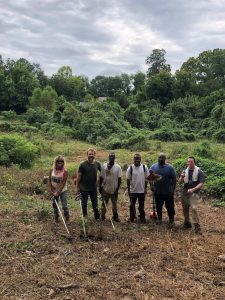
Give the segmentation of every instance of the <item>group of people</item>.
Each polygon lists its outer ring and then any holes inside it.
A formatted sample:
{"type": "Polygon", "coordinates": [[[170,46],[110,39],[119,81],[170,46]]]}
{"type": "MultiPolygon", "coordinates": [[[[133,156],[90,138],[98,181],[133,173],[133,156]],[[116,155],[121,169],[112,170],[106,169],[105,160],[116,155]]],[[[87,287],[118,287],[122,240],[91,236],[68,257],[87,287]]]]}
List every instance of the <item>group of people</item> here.
{"type": "MultiPolygon", "coordinates": [[[[156,218],[155,222],[160,225],[162,222],[162,215],[163,205],[165,204],[169,220],[169,226],[173,227],[175,214],[174,203],[174,196],[177,180],[176,173],[172,165],[166,162],[166,157],[164,153],[159,154],[158,161],[149,168],[145,165],[141,163],[141,154],[134,154],[133,164],[128,167],[126,171],[127,189],[130,201],[129,212],[129,221],[134,223],[137,218],[136,213],[136,203],[138,199],[138,206],[140,222],[146,223],[145,204],[145,200],[147,192],[147,186],[149,181],[156,207],[156,218]]],[[[116,222],[120,221],[117,207],[118,195],[121,184],[122,170],[120,165],[115,162],[116,157],[114,152],[109,152],[108,161],[101,166],[99,162],[95,160],[96,151],[91,147],[87,152],[87,159],[79,165],[76,181],[76,193],[81,195],[81,202],[83,218],[87,221],[88,209],[87,210],[89,196],[91,201],[95,219],[104,221],[106,216],[108,202],[111,200],[112,206],[112,219],[116,222]],[[98,189],[102,199],[101,209],[99,212],[98,203],[98,189]]],[[[204,181],[204,173],[196,166],[194,157],[190,156],[187,161],[187,167],[181,174],[177,182],[183,184],[182,197],[182,203],[184,219],[183,229],[188,229],[194,227],[195,233],[201,234],[201,229],[197,209],[197,201],[199,196],[199,192],[203,185],[204,181]],[[190,209],[192,214],[192,223],[189,215],[190,209]]],[[[67,222],[70,218],[67,202],[67,183],[68,173],[66,167],[66,162],[64,156],[57,156],[49,175],[48,186],[49,191],[56,201],[61,201],[65,219],[67,222]]],[[[53,204],[55,221],[59,222],[59,213],[56,205],[53,204]]]]}

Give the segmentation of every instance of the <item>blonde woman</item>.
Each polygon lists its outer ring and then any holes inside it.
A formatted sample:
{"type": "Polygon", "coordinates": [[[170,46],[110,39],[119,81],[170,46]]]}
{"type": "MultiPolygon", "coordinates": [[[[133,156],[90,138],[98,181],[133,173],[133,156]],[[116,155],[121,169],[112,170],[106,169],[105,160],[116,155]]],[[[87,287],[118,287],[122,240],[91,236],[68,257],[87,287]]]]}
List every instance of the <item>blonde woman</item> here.
{"type": "MultiPolygon", "coordinates": [[[[51,195],[55,197],[56,201],[59,202],[59,198],[60,198],[62,205],[63,210],[66,221],[69,221],[69,213],[67,201],[67,181],[68,173],[66,169],[66,162],[64,157],[62,156],[57,156],[54,161],[53,165],[53,169],[50,170],[49,177],[49,183],[48,188],[51,195]]],[[[54,201],[53,203],[54,213],[55,218],[55,222],[59,223],[59,213],[56,205],[54,201]]]]}

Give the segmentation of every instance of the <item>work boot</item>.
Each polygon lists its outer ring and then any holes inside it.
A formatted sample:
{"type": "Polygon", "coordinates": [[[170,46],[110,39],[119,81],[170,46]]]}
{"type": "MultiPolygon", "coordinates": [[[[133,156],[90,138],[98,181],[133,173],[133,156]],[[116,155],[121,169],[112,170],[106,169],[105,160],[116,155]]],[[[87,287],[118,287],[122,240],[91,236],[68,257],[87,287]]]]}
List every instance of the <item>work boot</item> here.
{"type": "Polygon", "coordinates": [[[186,230],[192,228],[192,224],[188,221],[186,222],[184,222],[183,226],[182,224],[182,229],[186,230]]]}
{"type": "Polygon", "coordinates": [[[117,216],[113,216],[113,220],[116,222],[120,222],[120,218],[119,220],[118,214],[117,216]]]}
{"type": "Polygon", "coordinates": [[[195,223],[194,226],[194,230],[195,234],[201,234],[199,235],[203,234],[201,232],[201,228],[199,224],[197,223],[195,223]]]}
{"type": "Polygon", "coordinates": [[[100,216],[100,215],[98,210],[94,212],[94,214],[95,220],[99,220],[100,216]]]}
{"type": "Polygon", "coordinates": [[[104,221],[105,219],[105,214],[101,214],[101,221],[104,221]]]}

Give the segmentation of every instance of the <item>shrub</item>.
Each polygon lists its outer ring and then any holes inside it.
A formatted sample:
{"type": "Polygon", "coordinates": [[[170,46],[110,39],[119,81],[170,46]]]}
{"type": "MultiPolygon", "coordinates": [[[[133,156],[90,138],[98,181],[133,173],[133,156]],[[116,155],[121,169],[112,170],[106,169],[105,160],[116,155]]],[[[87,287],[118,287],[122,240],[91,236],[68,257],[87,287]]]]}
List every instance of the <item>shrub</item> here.
{"type": "Polygon", "coordinates": [[[55,123],[45,123],[41,125],[41,130],[43,130],[47,136],[54,138],[74,138],[76,133],[74,130],[67,126],[62,126],[61,124],[55,123]]]}
{"type": "Polygon", "coordinates": [[[225,129],[220,129],[214,133],[213,136],[213,137],[216,141],[224,143],[225,141],[225,129]]]}
{"type": "Polygon", "coordinates": [[[12,110],[8,110],[10,111],[3,111],[2,110],[1,115],[7,119],[15,119],[17,116],[16,112],[12,110]]]}
{"type": "Polygon", "coordinates": [[[39,148],[30,142],[26,139],[20,136],[14,135],[1,135],[0,138],[0,163],[1,165],[10,166],[12,163],[17,164],[24,168],[28,167],[27,168],[32,166],[39,153],[39,148]]]}
{"type": "Polygon", "coordinates": [[[197,145],[195,149],[194,150],[194,154],[195,154],[201,157],[208,158],[212,158],[212,152],[210,144],[207,142],[202,142],[201,144],[197,145]]]}
{"type": "Polygon", "coordinates": [[[151,134],[150,138],[159,140],[164,141],[184,141],[186,140],[191,141],[195,140],[195,135],[192,133],[186,133],[179,129],[174,129],[162,128],[155,131],[151,134]]]}

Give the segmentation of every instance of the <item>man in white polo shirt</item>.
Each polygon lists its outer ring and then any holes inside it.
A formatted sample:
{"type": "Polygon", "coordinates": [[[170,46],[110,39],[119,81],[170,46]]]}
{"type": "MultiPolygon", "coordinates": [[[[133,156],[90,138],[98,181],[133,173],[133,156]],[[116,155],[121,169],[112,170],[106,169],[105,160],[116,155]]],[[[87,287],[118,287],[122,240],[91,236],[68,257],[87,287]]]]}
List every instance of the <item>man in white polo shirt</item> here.
{"type": "Polygon", "coordinates": [[[101,211],[101,219],[104,220],[106,212],[106,208],[105,204],[106,206],[111,198],[112,206],[113,220],[117,222],[119,221],[119,219],[117,209],[118,192],[121,182],[122,171],[120,166],[116,163],[115,162],[115,153],[111,152],[110,154],[109,152],[109,161],[103,164],[102,170],[101,171],[99,187],[99,191],[102,195],[104,202],[103,200],[101,211]]]}
{"type": "Polygon", "coordinates": [[[136,218],[136,210],[135,206],[137,198],[138,199],[139,207],[138,207],[140,215],[140,220],[142,223],[146,223],[144,205],[145,199],[145,195],[147,192],[147,179],[149,176],[149,172],[147,166],[141,164],[141,155],[139,154],[135,154],[134,157],[134,163],[132,166],[128,167],[126,174],[127,184],[128,193],[130,197],[130,221],[133,222],[136,218]]]}

